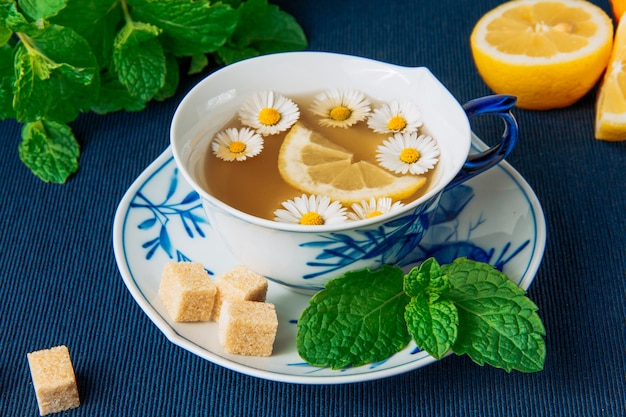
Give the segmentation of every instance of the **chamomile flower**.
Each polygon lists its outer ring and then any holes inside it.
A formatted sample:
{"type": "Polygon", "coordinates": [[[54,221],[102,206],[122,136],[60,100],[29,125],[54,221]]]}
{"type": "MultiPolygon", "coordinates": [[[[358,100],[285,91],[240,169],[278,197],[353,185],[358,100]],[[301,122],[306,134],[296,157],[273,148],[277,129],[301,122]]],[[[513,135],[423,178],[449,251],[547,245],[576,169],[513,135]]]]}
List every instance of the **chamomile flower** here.
{"type": "Polygon", "coordinates": [[[254,128],[259,133],[264,136],[277,134],[290,128],[298,119],[300,115],[298,106],[290,99],[278,93],[271,91],[262,91],[254,94],[244,102],[239,112],[239,118],[244,125],[254,128]]]}
{"type": "Polygon", "coordinates": [[[431,136],[423,135],[418,136],[414,131],[409,133],[397,133],[383,142],[377,149],[377,153],[376,157],[381,166],[396,173],[403,174],[409,173],[418,175],[422,174],[433,168],[438,161],[439,151],[438,147],[435,141],[431,136]]]}
{"type": "Polygon", "coordinates": [[[374,110],[368,120],[368,125],[374,132],[380,133],[417,132],[418,128],[422,126],[421,117],[421,113],[417,106],[410,102],[405,102],[401,103],[395,100],[390,103],[385,103],[379,108],[374,110]]]}
{"type": "Polygon", "coordinates": [[[325,196],[309,195],[303,194],[302,196],[283,202],[282,205],[285,209],[278,209],[274,212],[275,216],[275,221],[312,226],[317,225],[330,225],[345,222],[347,218],[345,213],[346,209],[338,201],[331,202],[330,198],[325,196]]]}
{"type": "Polygon", "coordinates": [[[370,114],[370,103],[366,96],[359,91],[348,89],[332,89],[321,93],[316,96],[311,106],[311,111],[320,118],[319,122],[321,126],[346,128],[353,125],[358,122],[364,120],[370,114]]]}
{"type": "Polygon", "coordinates": [[[223,131],[217,133],[211,145],[214,154],[221,159],[227,161],[243,161],[259,154],[263,148],[264,141],[261,135],[248,128],[243,128],[239,129],[233,128],[228,128],[223,131]]]}
{"type": "Polygon", "coordinates": [[[353,212],[348,212],[347,215],[350,220],[360,220],[372,218],[389,212],[397,210],[405,205],[399,201],[393,202],[391,198],[383,197],[376,199],[372,196],[369,201],[364,200],[359,203],[352,204],[351,209],[352,207],[353,212]]]}

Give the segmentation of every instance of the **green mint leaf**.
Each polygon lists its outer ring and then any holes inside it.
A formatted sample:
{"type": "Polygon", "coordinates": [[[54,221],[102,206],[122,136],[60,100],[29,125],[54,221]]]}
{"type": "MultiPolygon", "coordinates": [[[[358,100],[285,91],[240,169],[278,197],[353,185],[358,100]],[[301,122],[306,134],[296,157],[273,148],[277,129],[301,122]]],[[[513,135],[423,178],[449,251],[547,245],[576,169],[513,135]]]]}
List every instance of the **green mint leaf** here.
{"type": "Polygon", "coordinates": [[[537,313],[538,307],[525,296],[525,291],[509,280],[507,276],[490,265],[460,258],[442,268],[449,278],[452,288],[446,295],[446,299],[454,303],[459,313],[459,329],[457,341],[453,346],[453,351],[458,354],[468,354],[473,361],[480,365],[488,364],[505,370],[509,372],[514,369],[523,372],[535,372],[543,369],[546,351],[544,341],[545,329],[537,313]]]}
{"type": "Polygon", "coordinates": [[[268,4],[268,0],[247,0],[238,8],[239,18],[239,23],[229,42],[219,49],[218,54],[224,63],[229,64],[244,59],[265,54],[281,52],[303,50],[307,45],[307,39],[302,29],[291,15],[280,10],[278,6],[268,4]]]}
{"type": "Polygon", "coordinates": [[[81,111],[87,111],[97,96],[99,84],[99,75],[97,63],[86,41],[71,29],[55,25],[51,25],[31,36],[24,36],[16,49],[14,65],[15,69],[15,94],[14,104],[17,121],[28,122],[44,118],[62,123],[73,121],[81,111]]]}
{"type": "Polygon", "coordinates": [[[7,44],[0,46],[0,120],[7,118],[15,118],[15,112],[13,108],[13,86],[14,82],[13,67],[13,49],[7,44]]]}
{"type": "Polygon", "coordinates": [[[450,301],[442,300],[435,302],[430,302],[427,293],[422,293],[413,297],[407,306],[404,314],[408,329],[418,347],[427,352],[436,359],[441,359],[452,347],[457,338],[458,324],[458,313],[454,304],[450,301]]]}
{"type": "Polygon", "coordinates": [[[229,5],[235,9],[237,9],[242,4],[244,0],[222,0],[221,2],[229,5]]]}
{"type": "Polygon", "coordinates": [[[166,99],[174,95],[178,86],[180,77],[179,71],[180,71],[178,60],[172,55],[166,55],[166,68],[165,81],[163,87],[155,94],[154,99],[161,101],[166,99]]]}
{"type": "Polygon", "coordinates": [[[55,16],[49,20],[52,22],[61,26],[71,27],[87,41],[95,55],[100,68],[104,68],[108,66],[112,55],[114,38],[123,20],[122,9],[119,0],[68,0],[68,5],[55,16]]]}
{"type": "Polygon", "coordinates": [[[221,64],[226,65],[243,60],[250,58],[255,57],[260,55],[257,50],[251,47],[234,47],[228,44],[220,48],[217,52],[217,57],[216,61],[221,64]]]}
{"type": "Polygon", "coordinates": [[[29,53],[29,50],[21,44],[16,47],[15,60],[15,70],[16,74],[15,89],[14,93],[15,97],[14,104],[16,112],[16,117],[19,122],[26,122],[32,120],[36,120],[44,116],[49,100],[48,90],[46,82],[50,77],[51,69],[45,59],[40,55],[36,53],[29,53]]]}
{"type": "Polygon", "coordinates": [[[208,66],[209,62],[208,58],[206,54],[196,54],[191,57],[188,74],[196,74],[201,72],[204,68],[208,66]]]}
{"type": "Polygon", "coordinates": [[[6,46],[10,39],[12,38],[13,32],[5,26],[4,26],[2,21],[0,21],[0,47],[2,46],[6,46]]]}
{"type": "Polygon", "coordinates": [[[18,5],[23,12],[34,20],[41,19],[47,19],[58,14],[67,4],[67,0],[18,0],[18,5]]]}
{"type": "Polygon", "coordinates": [[[147,101],[137,96],[131,96],[127,88],[121,84],[116,74],[110,72],[102,73],[101,80],[101,87],[99,96],[97,102],[92,106],[91,110],[97,113],[102,114],[123,110],[130,111],[140,111],[145,109],[147,101]]]}
{"type": "Polygon", "coordinates": [[[450,284],[448,278],[443,272],[441,267],[435,258],[430,258],[423,261],[419,267],[415,267],[405,276],[404,285],[404,290],[407,295],[412,296],[420,295],[424,292],[428,293],[433,303],[442,294],[446,293],[450,288],[450,284]]]}
{"type": "Polygon", "coordinates": [[[228,4],[213,3],[207,0],[129,0],[128,4],[132,6],[130,15],[136,20],[146,22],[157,26],[164,31],[161,37],[164,48],[169,52],[177,56],[188,56],[214,52],[227,41],[234,31],[238,21],[238,13],[228,4]]]}
{"type": "Polygon", "coordinates": [[[454,304],[440,297],[450,291],[450,282],[435,258],[428,258],[418,267],[414,267],[404,278],[404,290],[406,294],[412,297],[404,315],[407,326],[417,346],[424,350],[437,359],[441,359],[451,348],[457,337],[458,325],[458,313],[454,304]]]}
{"type": "Polygon", "coordinates": [[[64,183],[71,174],[78,170],[79,146],[69,126],[52,121],[40,120],[35,122],[27,123],[22,128],[22,140],[18,148],[20,159],[30,168],[33,173],[45,182],[64,183]]]}
{"type": "Polygon", "coordinates": [[[157,38],[161,29],[149,24],[140,22],[129,22],[123,27],[115,38],[113,54],[113,64],[121,82],[128,90],[131,96],[137,96],[148,102],[165,84],[166,60],[162,47],[157,38]]]}
{"type": "Polygon", "coordinates": [[[23,15],[17,9],[17,7],[14,1],[4,1],[0,3],[0,20],[1,26],[5,28],[5,31],[16,32],[21,32],[29,30],[33,27],[32,26],[23,15]]]}
{"type": "Polygon", "coordinates": [[[409,343],[410,337],[403,316],[409,298],[403,291],[403,273],[401,269],[384,265],[376,271],[364,270],[349,272],[328,282],[325,288],[314,296],[299,318],[296,344],[298,352],[305,361],[315,366],[337,369],[353,366],[358,366],[385,359],[404,348],[409,343]]]}

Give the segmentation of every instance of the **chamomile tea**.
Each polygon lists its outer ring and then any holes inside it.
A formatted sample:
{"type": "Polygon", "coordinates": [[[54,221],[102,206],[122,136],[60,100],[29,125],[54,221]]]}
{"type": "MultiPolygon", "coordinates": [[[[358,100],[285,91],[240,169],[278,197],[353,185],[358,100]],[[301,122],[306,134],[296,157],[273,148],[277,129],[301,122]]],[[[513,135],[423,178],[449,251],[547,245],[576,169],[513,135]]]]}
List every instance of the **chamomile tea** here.
{"type": "MultiPolygon", "coordinates": [[[[367,99],[366,106],[356,109],[353,101],[344,105],[330,102],[327,119],[323,118],[320,108],[324,106],[319,94],[286,98],[299,110],[295,114],[292,107],[280,107],[280,101],[275,107],[283,109],[286,115],[270,114],[273,106],[257,97],[256,110],[249,106],[247,118],[244,109],[222,128],[209,146],[203,165],[204,182],[208,192],[221,201],[241,211],[261,218],[276,220],[276,209],[282,209],[282,203],[303,195],[327,195],[331,201],[337,201],[350,211],[351,205],[375,197],[391,196],[395,205],[405,204],[423,195],[430,186],[436,167],[438,152],[434,139],[428,135],[427,129],[418,118],[419,112],[403,103],[377,103],[367,99]],[[275,122],[281,117],[290,123],[282,131],[262,134],[264,125],[259,129],[252,126],[252,117],[275,122]],[[358,119],[347,122],[342,126],[340,119],[347,120],[356,111],[367,112],[358,119]],[[417,161],[422,164],[416,172],[417,161]]],[[[274,92],[273,99],[284,97],[274,92]]]]}

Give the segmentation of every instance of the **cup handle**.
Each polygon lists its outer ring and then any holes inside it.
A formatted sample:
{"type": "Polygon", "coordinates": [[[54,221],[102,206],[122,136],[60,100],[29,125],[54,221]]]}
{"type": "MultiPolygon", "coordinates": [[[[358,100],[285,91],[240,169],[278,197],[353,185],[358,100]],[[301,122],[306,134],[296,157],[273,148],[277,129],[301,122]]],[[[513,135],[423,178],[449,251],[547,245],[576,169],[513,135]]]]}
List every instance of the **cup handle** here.
{"type": "Polygon", "coordinates": [[[471,100],[464,104],[463,107],[469,119],[484,114],[493,114],[499,116],[504,121],[505,127],[499,143],[480,153],[469,155],[465,163],[457,175],[446,188],[451,188],[462,183],[494,166],[504,159],[512,150],[517,143],[518,135],[518,126],[516,120],[510,110],[517,103],[517,97],[508,95],[491,95],[471,100]]]}

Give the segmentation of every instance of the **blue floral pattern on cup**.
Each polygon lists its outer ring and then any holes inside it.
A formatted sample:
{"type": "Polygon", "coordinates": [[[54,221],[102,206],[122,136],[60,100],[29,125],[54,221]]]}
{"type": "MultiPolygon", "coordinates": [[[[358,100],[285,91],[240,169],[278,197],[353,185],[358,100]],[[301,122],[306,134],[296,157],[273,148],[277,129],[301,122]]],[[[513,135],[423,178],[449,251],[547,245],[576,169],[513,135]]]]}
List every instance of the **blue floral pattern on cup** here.
{"type": "MultiPolygon", "coordinates": [[[[498,257],[493,260],[497,248],[483,248],[471,241],[471,233],[483,223],[485,219],[479,219],[470,229],[465,240],[459,240],[454,224],[474,195],[471,186],[460,185],[443,192],[438,204],[436,197],[407,215],[384,224],[376,230],[362,234],[362,240],[340,233],[317,234],[318,239],[302,244],[308,247],[319,248],[319,254],[307,263],[318,270],[302,278],[309,279],[353,264],[360,260],[375,258],[381,263],[405,266],[418,263],[429,257],[435,257],[441,263],[448,263],[457,257],[463,256],[479,261],[491,263],[500,269],[528,245],[529,240],[514,248],[509,241],[499,251],[498,257]],[[431,240],[439,243],[427,246],[420,243],[427,228],[437,237],[431,240]],[[391,254],[387,251],[390,244],[393,248],[391,254]]],[[[162,196],[152,192],[150,198],[140,187],[130,204],[131,210],[144,210],[147,216],[136,227],[143,231],[153,231],[153,235],[141,245],[148,261],[160,250],[166,253],[169,259],[183,262],[192,260],[171,240],[168,227],[183,228],[187,237],[191,239],[206,237],[206,230],[209,226],[198,194],[183,187],[179,190],[179,172],[171,158],[162,168],[170,170],[169,186],[162,196]]]]}
{"type": "Polygon", "coordinates": [[[438,197],[420,206],[407,215],[388,222],[378,227],[378,229],[361,232],[362,239],[355,239],[348,234],[336,233],[318,234],[319,240],[303,243],[301,246],[320,248],[319,256],[306,264],[312,267],[319,268],[319,272],[306,275],[302,278],[308,279],[343,268],[363,259],[377,259],[379,264],[396,264],[408,255],[423,237],[437,206],[438,197]]]}

